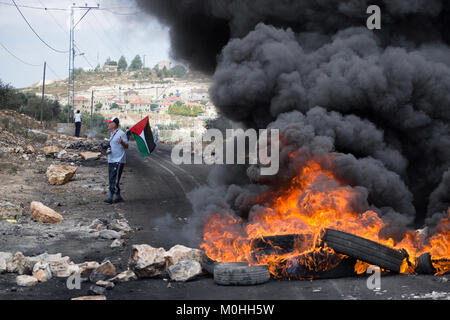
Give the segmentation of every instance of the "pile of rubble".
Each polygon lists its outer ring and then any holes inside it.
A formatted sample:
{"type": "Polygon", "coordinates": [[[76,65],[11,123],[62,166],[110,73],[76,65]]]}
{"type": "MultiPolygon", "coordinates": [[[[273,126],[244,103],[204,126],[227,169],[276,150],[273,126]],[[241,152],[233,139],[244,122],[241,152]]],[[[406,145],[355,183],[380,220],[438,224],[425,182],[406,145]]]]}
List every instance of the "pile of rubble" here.
{"type": "Polygon", "coordinates": [[[101,152],[102,150],[101,144],[99,141],[91,139],[87,138],[89,139],[84,139],[80,140],[78,139],[72,142],[68,147],[68,149],[69,149],[94,152],[101,152]]]}
{"type": "Polygon", "coordinates": [[[24,212],[24,208],[21,205],[13,203],[9,201],[4,200],[0,200],[0,219],[17,219],[17,218],[22,216],[24,212]]]}
{"type": "Polygon", "coordinates": [[[127,220],[123,218],[121,219],[115,219],[103,218],[101,219],[96,219],[90,224],[89,228],[97,231],[100,238],[108,240],[113,240],[110,246],[111,248],[115,248],[124,246],[125,244],[124,238],[128,233],[133,231],[129,225],[127,220]]]}
{"type": "Polygon", "coordinates": [[[63,161],[71,162],[95,160],[100,159],[102,155],[101,153],[102,149],[101,145],[102,141],[91,139],[78,138],[49,132],[45,130],[29,129],[35,127],[39,128],[40,123],[26,116],[20,115],[12,111],[0,111],[0,148],[0,152],[6,153],[17,154],[24,160],[43,161],[47,158],[63,161]],[[2,118],[4,113],[7,113],[8,117],[2,118]],[[10,128],[12,123],[14,123],[14,128],[10,128]]]}
{"type": "Polygon", "coordinates": [[[47,137],[46,146],[44,152],[46,156],[63,161],[69,161],[73,162],[85,160],[86,161],[100,159],[102,150],[101,141],[90,139],[72,137],[60,134],[52,134],[47,137]]]}
{"type": "MultiPolygon", "coordinates": [[[[37,256],[26,257],[20,251],[13,254],[9,252],[0,252],[0,273],[17,273],[16,282],[18,286],[30,287],[49,280],[54,277],[61,278],[67,278],[78,274],[80,282],[90,282],[89,295],[98,297],[79,297],[73,299],[80,300],[105,299],[106,290],[111,290],[119,283],[146,278],[160,277],[167,281],[167,276],[172,281],[189,281],[203,273],[201,265],[202,251],[186,247],[179,244],[166,251],[162,248],[155,248],[144,244],[133,246],[127,270],[118,273],[113,263],[107,259],[100,263],[93,261],[89,261],[77,264],[72,261],[69,256],[64,256],[60,253],[54,254],[43,253],[37,256]]],[[[121,221],[113,221],[117,223],[121,221]]]]}
{"type": "Polygon", "coordinates": [[[0,110],[0,119],[3,119],[0,123],[0,127],[11,127],[20,128],[25,131],[25,128],[36,129],[42,128],[40,122],[24,114],[17,113],[16,111],[10,110],[0,110]]]}
{"type": "Polygon", "coordinates": [[[182,245],[177,245],[166,251],[162,248],[155,248],[149,245],[143,244],[141,245],[132,245],[132,252],[128,263],[130,269],[140,278],[168,277],[173,281],[188,281],[193,279],[203,273],[201,263],[203,254],[202,250],[189,248],[182,245]]]}

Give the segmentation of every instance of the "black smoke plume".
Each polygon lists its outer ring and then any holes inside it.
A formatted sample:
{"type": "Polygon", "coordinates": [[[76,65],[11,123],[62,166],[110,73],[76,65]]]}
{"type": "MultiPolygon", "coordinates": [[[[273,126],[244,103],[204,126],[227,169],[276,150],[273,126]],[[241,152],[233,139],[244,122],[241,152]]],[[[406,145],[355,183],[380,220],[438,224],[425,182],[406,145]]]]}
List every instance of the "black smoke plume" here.
{"type": "Polygon", "coordinates": [[[213,76],[212,98],[221,113],[229,119],[253,128],[278,128],[284,138],[281,146],[280,173],[273,177],[261,177],[255,167],[214,169],[210,184],[190,194],[195,213],[230,212],[247,216],[255,205],[254,198],[264,190],[278,187],[291,178],[298,166],[310,159],[332,153],[336,156],[323,165],[331,168],[337,176],[361,194],[361,210],[371,208],[394,224],[408,225],[414,220],[418,226],[426,221],[431,225],[444,215],[450,204],[450,46],[450,2],[442,0],[388,0],[368,1],[364,0],[324,1],[296,0],[289,1],[253,0],[137,0],[138,6],[170,27],[173,57],[213,76]],[[382,13],[382,30],[370,31],[366,28],[367,7],[373,4],[380,5],[382,13]],[[288,157],[294,151],[298,151],[300,158],[288,157]]]}

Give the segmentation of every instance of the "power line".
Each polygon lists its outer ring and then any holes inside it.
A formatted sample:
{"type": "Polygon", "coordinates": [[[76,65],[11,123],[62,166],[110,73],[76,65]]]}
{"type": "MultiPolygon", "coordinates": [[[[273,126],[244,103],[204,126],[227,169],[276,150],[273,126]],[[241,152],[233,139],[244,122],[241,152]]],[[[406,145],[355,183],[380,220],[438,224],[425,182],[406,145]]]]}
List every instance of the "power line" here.
{"type": "MultiPolygon", "coordinates": [[[[67,34],[68,34],[67,30],[62,26],[51,12],[52,11],[48,11],[49,14],[54,21],[59,27],[62,30],[67,34]]],[[[41,0],[38,1],[40,2],[42,6],[45,6],[41,0]]]]}
{"type": "MultiPolygon", "coordinates": [[[[124,12],[117,12],[110,9],[137,9],[134,7],[111,7],[109,8],[101,8],[98,10],[106,11],[113,14],[118,15],[126,16],[129,15],[136,15],[144,12],[143,11],[129,12],[130,13],[124,12]]],[[[45,11],[69,11],[71,10],[66,8],[46,7],[40,0],[39,2],[41,3],[42,7],[33,6],[25,5],[16,5],[21,8],[40,10],[45,11]]],[[[14,4],[4,2],[0,2],[0,5],[2,5],[14,7],[14,4]]]]}
{"type": "MultiPolygon", "coordinates": [[[[69,11],[69,9],[61,8],[53,8],[45,7],[43,4],[43,7],[30,6],[26,5],[17,5],[17,6],[22,8],[33,9],[51,11],[69,11]]],[[[15,5],[10,3],[0,2],[0,5],[4,5],[14,7],[15,5]]]]}
{"type": "Polygon", "coordinates": [[[41,67],[42,65],[43,64],[35,65],[37,64],[32,64],[25,61],[18,57],[13,53],[6,47],[1,43],[0,42],[0,46],[12,56],[19,61],[26,65],[34,67],[41,67]]]}
{"type": "MultiPolygon", "coordinates": [[[[69,31],[64,28],[50,11],[49,10],[49,14],[53,20],[63,32],[67,35],[69,35],[69,31]]],[[[88,59],[84,54],[83,56],[84,60],[90,65],[92,69],[95,69],[88,59]]],[[[84,52],[86,50],[82,50],[79,46],[77,42],[75,42],[75,46],[80,52],[84,52]]],[[[42,4],[40,5],[45,6],[43,2],[41,0],[37,0],[42,4]]]]}
{"type": "Polygon", "coordinates": [[[58,50],[49,45],[47,42],[45,42],[33,28],[21,11],[14,0],[10,0],[12,1],[22,17],[29,27],[38,38],[48,47],[54,51],[58,53],[68,53],[68,51],[64,51],[58,50]]]}

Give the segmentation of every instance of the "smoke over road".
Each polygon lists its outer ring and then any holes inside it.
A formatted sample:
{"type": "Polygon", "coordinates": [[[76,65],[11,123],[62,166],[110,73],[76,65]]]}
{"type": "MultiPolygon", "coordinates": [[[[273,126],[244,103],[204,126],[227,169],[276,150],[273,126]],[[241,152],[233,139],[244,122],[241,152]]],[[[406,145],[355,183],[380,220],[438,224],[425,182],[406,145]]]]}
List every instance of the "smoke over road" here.
{"type": "MultiPolygon", "coordinates": [[[[282,137],[279,174],[273,177],[261,176],[253,165],[247,168],[218,168],[211,174],[211,184],[191,193],[194,211],[202,216],[212,213],[229,212],[245,217],[255,205],[264,206],[259,197],[261,193],[280,188],[293,178],[301,167],[313,159],[325,169],[332,171],[337,179],[354,193],[353,205],[356,211],[374,210],[393,226],[385,234],[395,237],[401,229],[415,222],[419,225],[425,222],[432,227],[445,216],[450,204],[450,29],[450,3],[439,0],[319,1],[220,0],[216,1],[186,0],[137,0],[138,6],[170,27],[173,57],[214,76],[211,94],[214,103],[225,117],[253,128],[278,128],[282,137]],[[367,6],[378,4],[382,11],[382,30],[370,31],[365,27],[367,6]]],[[[326,182],[313,187],[326,189],[326,182]]]]}

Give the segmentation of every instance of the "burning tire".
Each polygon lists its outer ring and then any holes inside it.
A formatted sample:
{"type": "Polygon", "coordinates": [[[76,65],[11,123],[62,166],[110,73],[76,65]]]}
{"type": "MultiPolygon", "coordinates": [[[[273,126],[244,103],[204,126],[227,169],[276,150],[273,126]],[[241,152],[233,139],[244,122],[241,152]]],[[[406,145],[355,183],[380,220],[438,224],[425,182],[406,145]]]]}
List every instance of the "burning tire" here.
{"type": "Polygon", "coordinates": [[[423,254],[417,258],[416,263],[417,266],[415,270],[418,274],[434,274],[436,273],[436,269],[434,267],[432,263],[431,256],[429,253],[425,253],[423,254]]]}
{"type": "Polygon", "coordinates": [[[326,233],[322,239],[328,246],[338,252],[371,264],[376,265],[384,269],[399,273],[403,261],[406,257],[404,253],[367,239],[347,233],[330,229],[326,229],[326,233]]]}
{"type": "Polygon", "coordinates": [[[253,239],[251,242],[252,253],[254,257],[262,255],[281,254],[292,252],[296,246],[303,244],[307,247],[311,247],[313,243],[314,238],[313,234],[290,234],[286,235],[270,236],[253,239]]]}
{"type": "Polygon", "coordinates": [[[202,257],[202,262],[201,264],[203,269],[209,273],[210,274],[214,274],[214,269],[215,267],[218,263],[215,261],[211,259],[204,253],[202,257]]]}
{"type": "Polygon", "coordinates": [[[238,286],[263,284],[269,281],[270,277],[269,269],[267,265],[249,266],[244,263],[220,263],[215,266],[214,271],[214,280],[216,284],[223,285],[238,285],[238,286]]]}

